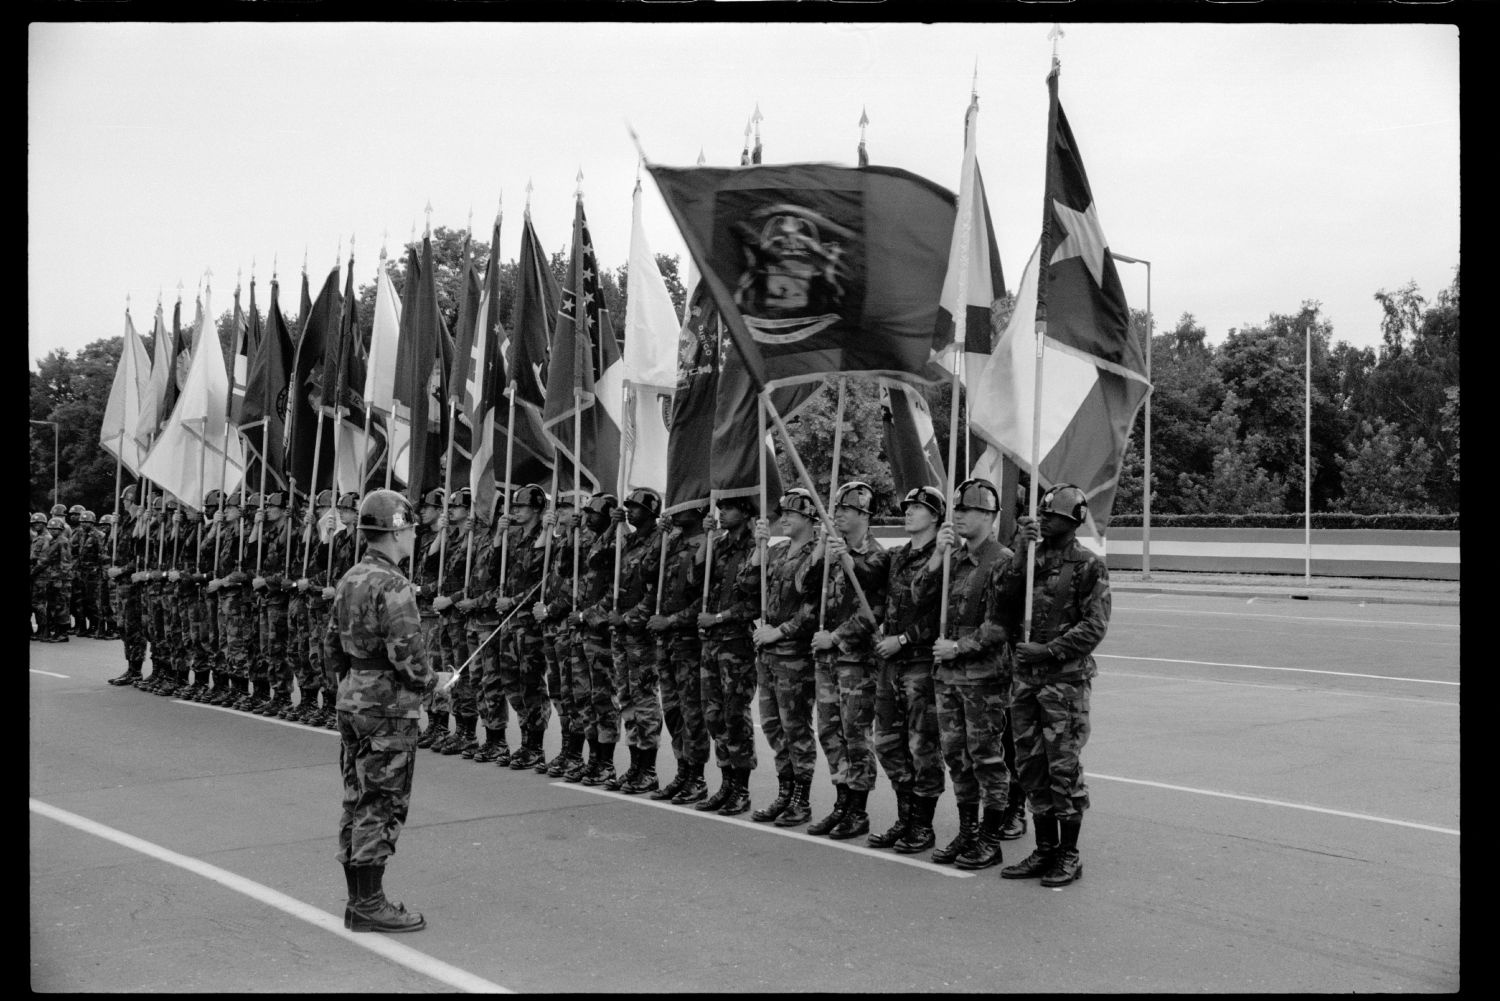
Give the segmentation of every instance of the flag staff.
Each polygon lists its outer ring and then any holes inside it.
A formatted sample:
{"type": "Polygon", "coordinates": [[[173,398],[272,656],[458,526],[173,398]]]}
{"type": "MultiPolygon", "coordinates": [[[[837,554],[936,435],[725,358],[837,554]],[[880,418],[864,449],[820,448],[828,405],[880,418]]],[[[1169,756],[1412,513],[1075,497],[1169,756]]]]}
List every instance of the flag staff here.
{"type": "MultiPolygon", "coordinates": [[[[575,500],[576,505],[582,472],[579,461],[581,434],[582,389],[575,382],[574,393],[575,404],[574,413],[573,455],[575,500]]],[[[579,562],[579,547],[575,544],[572,548],[572,608],[578,609],[579,578],[578,568],[579,562]]],[[[575,365],[575,379],[580,375],[579,371],[575,365]]],[[[575,318],[577,314],[578,305],[575,298],[575,318]]],[[[615,606],[611,602],[611,610],[615,606]]]]}
{"type": "MultiPolygon", "coordinates": [[[[616,549],[614,563],[612,597],[612,607],[618,604],[624,544],[626,535],[625,524],[623,520],[616,525],[616,549]]],[[[617,497],[623,509],[627,481],[626,470],[626,435],[621,434],[618,451],[617,474],[617,497]]],[[[629,379],[622,382],[622,415],[626,421],[633,421],[634,413],[634,390],[629,379]]]]}
{"type": "MultiPolygon", "coordinates": [[[[315,507],[316,501],[318,476],[323,430],[325,422],[319,414],[315,435],[314,459],[308,493],[312,499],[315,507]]],[[[306,577],[310,560],[311,546],[304,548],[302,576],[306,577]]],[[[263,461],[262,476],[262,485],[264,482],[264,468],[265,464],[263,461]]],[[[337,498],[333,498],[336,506],[337,498]]]]}
{"type": "MultiPolygon", "coordinates": [[[[336,511],[339,489],[340,453],[341,449],[344,384],[346,374],[345,353],[347,349],[340,339],[335,337],[336,355],[335,391],[333,403],[334,456],[331,480],[332,496],[336,511]]],[[[334,548],[330,543],[327,556],[327,579],[330,583],[334,580],[332,576],[334,548]]],[[[348,275],[353,276],[355,235],[351,232],[351,242],[348,269],[348,275]]],[[[341,302],[341,310],[353,310],[357,307],[352,301],[341,302]]],[[[358,337],[357,314],[354,323],[350,325],[351,336],[358,337]]],[[[341,334],[344,326],[342,314],[339,326],[341,334]]]]}
{"type": "MultiPolygon", "coordinates": [[[[122,418],[121,429],[118,439],[114,499],[114,525],[111,533],[112,542],[111,565],[118,565],[118,544],[120,532],[120,495],[122,491],[123,459],[125,436],[125,419],[122,418]]],[[[130,313],[130,294],[126,294],[126,337],[134,336],[130,313]]],[[[122,348],[121,361],[122,365],[125,356],[124,352],[131,349],[131,345],[122,339],[122,348]]]]}
{"type": "MultiPolygon", "coordinates": [[[[540,584],[539,601],[545,602],[547,590],[547,577],[550,561],[552,531],[548,530],[543,532],[543,561],[540,584]]],[[[560,517],[557,512],[558,506],[559,470],[560,462],[555,462],[553,467],[551,500],[553,505],[554,523],[560,517]]],[[[575,568],[577,547],[575,543],[575,568]]],[[[574,595],[576,606],[576,589],[574,595]]]]}
{"type": "MultiPolygon", "coordinates": [[[[835,424],[828,506],[830,511],[834,508],[839,475],[846,397],[846,378],[840,375],[835,424]]],[[[819,631],[824,629],[826,617],[826,596],[829,579],[831,561],[828,544],[831,540],[831,534],[825,533],[822,565],[822,583],[819,600],[819,631]]]]}
{"type": "Polygon", "coordinates": [[[1305,408],[1304,463],[1304,580],[1306,584],[1311,585],[1311,503],[1310,499],[1311,477],[1310,452],[1311,434],[1311,358],[1312,326],[1310,318],[1304,335],[1305,347],[1305,408]]]}
{"type": "MultiPolygon", "coordinates": [[[[758,402],[758,430],[757,447],[759,459],[759,504],[760,516],[769,522],[768,511],[766,457],[767,443],[766,401],[762,397],[758,402]]],[[[768,590],[767,540],[759,539],[757,543],[757,561],[759,565],[760,607],[765,610],[768,590]]],[[[816,486],[811,488],[816,499],[816,486]]]]}
{"type": "MultiPolygon", "coordinates": [[[[954,314],[953,370],[951,384],[949,443],[947,466],[947,508],[946,527],[952,529],[954,524],[953,497],[958,457],[958,423],[962,411],[960,374],[964,358],[968,310],[969,256],[975,200],[978,194],[974,187],[978,106],[977,93],[971,92],[971,100],[966,117],[965,142],[958,214],[958,269],[954,314]],[[964,200],[965,189],[969,197],[964,200]]],[[[948,595],[952,570],[952,547],[944,551],[938,637],[946,638],[948,619],[948,595]]]]}

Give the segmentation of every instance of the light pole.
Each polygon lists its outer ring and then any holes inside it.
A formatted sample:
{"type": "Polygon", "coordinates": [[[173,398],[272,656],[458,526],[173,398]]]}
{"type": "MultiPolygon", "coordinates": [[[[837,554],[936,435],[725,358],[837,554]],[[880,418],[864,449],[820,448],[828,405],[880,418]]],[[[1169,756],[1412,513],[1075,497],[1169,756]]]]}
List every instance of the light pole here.
{"type": "Polygon", "coordinates": [[[29,424],[50,425],[54,430],[54,476],[53,505],[56,506],[59,502],[58,479],[58,442],[59,426],[57,422],[31,419],[29,424]]]}
{"type": "MultiPolygon", "coordinates": [[[[1151,396],[1148,392],[1145,402],[1143,458],[1143,511],[1142,534],[1142,580],[1150,580],[1150,519],[1151,479],[1151,396]]],[[[1151,261],[1111,252],[1111,256],[1116,260],[1127,263],[1140,264],[1146,266],[1147,314],[1146,347],[1146,379],[1150,382],[1152,367],[1152,343],[1153,325],[1151,302],[1151,261]]]]}

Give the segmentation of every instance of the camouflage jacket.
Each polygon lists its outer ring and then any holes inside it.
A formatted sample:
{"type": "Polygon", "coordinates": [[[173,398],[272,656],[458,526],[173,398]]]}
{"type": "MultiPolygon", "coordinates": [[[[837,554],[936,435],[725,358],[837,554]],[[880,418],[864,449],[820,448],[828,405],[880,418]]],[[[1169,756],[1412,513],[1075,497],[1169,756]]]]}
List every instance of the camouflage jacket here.
{"type": "Polygon", "coordinates": [[[53,539],[49,532],[43,532],[32,541],[30,552],[31,580],[36,581],[53,581],[61,578],[66,555],[66,543],[62,536],[53,539]]]}
{"type": "Polygon", "coordinates": [[[466,618],[475,621],[489,623],[498,622],[500,617],[495,607],[495,601],[500,595],[499,566],[499,552],[493,543],[493,535],[488,532],[481,532],[474,537],[472,556],[465,555],[468,563],[470,585],[467,590],[468,596],[477,602],[466,614],[466,618]]]}
{"type": "MultiPolygon", "coordinates": [[[[871,623],[862,614],[857,596],[839,560],[830,560],[827,588],[823,596],[823,621],[827,629],[835,634],[839,643],[834,651],[841,660],[864,661],[870,658],[873,644],[871,623]]],[[[860,550],[850,549],[849,554],[855,567],[855,575],[878,622],[884,615],[890,555],[872,534],[867,536],[860,550]]],[[[822,579],[822,561],[818,560],[808,580],[814,598],[822,579]]]]}
{"type": "Polygon", "coordinates": [[[99,570],[104,561],[103,536],[96,529],[81,528],[74,536],[72,542],[72,558],[77,569],[82,572],[92,573],[99,570]]]}
{"type": "MultiPolygon", "coordinates": [[[[1028,681],[1089,679],[1098,673],[1092,652],[1105,637],[1111,613],[1111,595],[1105,562],[1074,539],[1060,550],[1038,545],[1034,583],[1030,641],[1045,644],[1052,656],[1049,662],[1014,667],[1015,676],[1028,681]]],[[[986,619],[1013,644],[1021,640],[1026,588],[1026,563],[1024,553],[999,562],[991,573],[986,619]]]]}
{"type": "Polygon", "coordinates": [[[436,595],[436,584],[439,568],[439,537],[437,531],[423,525],[418,525],[414,553],[411,562],[411,582],[417,591],[419,607],[424,611],[430,611],[432,600],[436,595]]]}
{"type": "MultiPolygon", "coordinates": [[[[943,681],[982,680],[1007,676],[1008,659],[1003,636],[980,628],[986,620],[986,587],[993,568],[1013,554],[987,535],[977,548],[962,543],[952,551],[947,605],[949,634],[957,642],[957,654],[952,660],[935,662],[936,675],[943,681]]],[[[928,570],[924,565],[913,578],[913,587],[919,594],[930,595],[933,600],[941,600],[943,569],[928,570]]]]}
{"type": "Polygon", "coordinates": [[[658,571],[661,565],[663,532],[659,526],[653,526],[650,531],[639,531],[627,537],[627,545],[621,556],[620,587],[616,606],[624,621],[624,629],[634,633],[644,633],[647,620],[655,611],[658,571]]]}
{"type": "Polygon", "coordinates": [[[380,716],[418,718],[421,696],[435,687],[436,677],[428,664],[414,588],[393,562],[382,553],[370,551],[339,582],[324,637],[330,667],[338,679],[337,711],[380,716]]]}
{"type": "MultiPolygon", "coordinates": [[[[535,628],[535,620],[531,608],[540,592],[540,587],[533,588],[542,580],[544,561],[554,560],[555,549],[549,549],[542,534],[542,525],[540,519],[527,527],[515,526],[508,528],[505,576],[502,595],[520,603],[520,609],[511,621],[516,627],[535,628]]],[[[554,594],[549,587],[548,594],[549,602],[554,594]]]]}
{"type": "MultiPolygon", "coordinates": [[[[233,588],[250,584],[250,575],[242,569],[239,556],[241,535],[244,529],[245,521],[239,520],[231,527],[224,528],[219,539],[218,550],[214,565],[214,575],[224,581],[226,587],[233,588]]],[[[247,542],[247,555],[253,556],[253,551],[249,551],[247,542]]]]}
{"type": "MultiPolygon", "coordinates": [[[[564,621],[572,609],[572,589],[575,542],[571,539],[564,541],[554,538],[547,570],[545,589],[548,613],[546,623],[554,628],[564,621]]],[[[580,552],[576,555],[581,562],[584,553],[580,552]]]]}
{"type": "MultiPolygon", "coordinates": [[[[886,578],[883,591],[884,599],[878,635],[886,637],[905,637],[907,641],[895,661],[931,660],[931,643],[936,638],[939,618],[939,597],[936,592],[920,594],[912,587],[914,579],[935,549],[935,540],[929,540],[924,546],[915,549],[909,541],[888,551],[886,578]]],[[[856,618],[845,623],[850,633],[856,635],[862,630],[875,628],[862,619],[856,618]]]]}
{"type": "MultiPolygon", "coordinates": [[[[811,559],[817,537],[810,537],[802,544],[794,547],[790,539],[768,546],[764,621],[780,630],[783,638],[765,647],[768,652],[786,656],[808,652],[810,639],[817,625],[816,593],[822,579],[814,575],[821,569],[821,563],[811,559]],[[809,599],[809,589],[814,600],[809,599]]],[[[741,586],[759,591],[759,567],[749,560],[739,569],[740,578],[750,578],[741,586]]]]}
{"type": "MultiPolygon", "coordinates": [[[[449,526],[443,548],[442,594],[455,603],[466,596],[465,573],[468,556],[468,544],[471,530],[476,527],[472,515],[460,526],[449,526]]],[[[457,609],[450,606],[443,614],[458,614],[457,609]]]]}
{"type": "Polygon", "coordinates": [[[582,614],[584,627],[598,637],[608,632],[608,613],[612,607],[612,589],[615,554],[615,532],[612,525],[590,543],[580,563],[578,586],[578,609],[582,614]]]}
{"type": "MultiPolygon", "coordinates": [[[[289,599],[288,591],[294,586],[300,566],[294,567],[290,566],[290,550],[291,534],[289,521],[284,517],[276,523],[263,522],[260,527],[263,538],[259,552],[259,575],[265,579],[265,586],[256,593],[268,600],[284,604],[289,599]]],[[[256,541],[252,538],[247,543],[247,549],[256,541]]]]}
{"type": "Polygon", "coordinates": [[[704,635],[713,640],[748,639],[750,625],[761,613],[758,576],[758,569],[752,567],[748,576],[744,572],[755,549],[755,538],[746,524],[736,533],[725,531],[714,538],[709,588],[703,609],[705,613],[722,614],[722,621],[705,629],[704,635]]]}
{"type": "Polygon", "coordinates": [[[670,620],[672,630],[696,630],[696,617],[702,607],[703,587],[703,547],[707,536],[702,530],[691,536],[679,530],[669,533],[665,557],[665,571],[661,596],[661,614],[670,620]]]}
{"type": "Polygon", "coordinates": [[[130,585],[130,575],[144,566],[143,555],[143,539],[137,538],[134,532],[137,521],[126,512],[122,512],[121,521],[116,527],[120,535],[114,558],[114,565],[121,567],[122,573],[116,578],[117,584],[130,585]]]}

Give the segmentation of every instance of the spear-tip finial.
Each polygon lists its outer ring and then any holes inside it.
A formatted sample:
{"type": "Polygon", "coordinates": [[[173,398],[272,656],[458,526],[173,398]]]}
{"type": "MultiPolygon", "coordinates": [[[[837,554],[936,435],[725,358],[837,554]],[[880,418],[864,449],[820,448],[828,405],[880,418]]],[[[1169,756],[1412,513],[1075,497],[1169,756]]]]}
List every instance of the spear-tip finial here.
{"type": "Polygon", "coordinates": [[[978,57],[976,56],[971,86],[971,100],[977,100],[977,87],[978,65],[978,57]]]}
{"type": "Polygon", "coordinates": [[[211,287],[211,279],[213,274],[211,266],[205,268],[203,280],[205,287],[211,287]]]}
{"type": "Polygon", "coordinates": [[[181,302],[184,285],[183,281],[180,278],[177,285],[178,299],[179,304],[181,302]]]}
{"type": "Polygon", "coordinates": [[[526,189],[526,200],[524,210],[525,215],[529,220],[530,211],[531,197],[533,190],[533,184],[531,178],[528,178],[526,189]]]}
{"type": "Polygon", "coordinates": [[[387,257],[388,229],[382,231],[382,243],[379,256],[382,263],[387,257]]]}
{"type": "Polygon", "coordinates": [[[473,228],[473,210],[471,204],[468,209],[466,225],[466,233],[472,234],[473,228]]]}
{"type": "Polygon", "coordinates": [[[582,195],[582,188],[583,172],[580,165],[576,178],[576,183],[577,185],[575,193],[577,197],[581,199],[582,195]]]}
{"type": "Polygon", "coordinates": [[[131,300],[131,296],[129,292],[127,292],[126,297],[126,311],[128,315],[130,308],[131,300]]]}
{"type": "Polygon", "coordinates": [[[1066,35],[1059,23],[1054,22],[1052,27],[1048,34],[1048,39],[1052,41],[1052,57],[1055,64],[1058,60],[1058,42],[1066,35]]]}
{"type": "Polygon", "coordinates": [[[276,282],[278,274],[278,254],[273,253],[273,260],[272,279],[273,283],[276,282]]]}
{"type": "Polygon", "coordinates": [[[241,289],[242,283],[243,270],[242,266],[237,266],[235,291],[237,296],[241,289]]]}
{"type": "Polygon", "coordinates": [[[308,262],[308,245],[305,243],[304,250],[304,256],[302,268],[303,274],[306,275],[308,262]]]}
{"type": "Polygon", "coordinates": [[[336,245],[336,255],[334,268],[337,270],[341,263],[343,254],[342,251],[342,236],[340,233],[336,245]]]}
{"type": "Polygon", "coordinates": [[[755,134],[757,139],[759,139],[759,124],[763,118],[757,102],[751,120],[755,128],[755,134]]]}
{"type": "Polygon", "coordinates": [[[415,226],[415,219],[414,217],[411,225],[410,238],[410,243],[415,244],[416,235],[415,226]]]}
{"type": "Polygon", "coordinates": [[[503,189],[502,189],[497,200],[496,223],[497,227],[502,222],[503,216],[503,189]]]}
{"type": "Polygon", "coordinates": [[[862,112],[858,124],[861,130],[861,141],[863,141],[865,137],[865,130],[869,122],[866,106],[862,106],[862,112]]]}
{"type": "Polygon", "coordinates": [[[701,146],[696,162],[698,166],[703,166],[706,162],[706,157],[703,149],[701,146]]]}
{"type": "Polygon", "coordinates": [[[430,237],[431,233],[431,217],[433,209],[429,198],[424,210],[426,219],[424,233],[424,237],[430,237]]]}

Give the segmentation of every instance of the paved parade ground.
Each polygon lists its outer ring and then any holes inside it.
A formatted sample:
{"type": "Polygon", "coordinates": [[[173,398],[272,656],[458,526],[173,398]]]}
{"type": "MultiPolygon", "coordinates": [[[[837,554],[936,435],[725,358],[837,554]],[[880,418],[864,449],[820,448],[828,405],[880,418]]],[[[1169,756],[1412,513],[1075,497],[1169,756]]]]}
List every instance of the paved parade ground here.
{"type": "MultiPolygon", "coordinates": [[[[1460,988],[1459,608],[1449,605],[1252,598],[1118,588],[1093,694],[1093,732],[1083,756],[1092,800],[1080,841],[1085,877],[1060,890],[959,869],[755,823],[420,751],[409,822],[386,878],[391,896],[426,914],[428,929],[412,935],[351,934],[341,927],[345,882],[334,856],[340,785],[336,733],[104,685],[124,667],[118,640],[30,646],[29,759],[30,987],[39,992],[796,991],[1175,991],[1448,992],[1460,988]]],[[[769,750],[762,739],[751,795],[758,807],[775,794],[769,750]]],[[[883,775],[869,802],[873,830],[894,819],[894,799],[883,775]]],[[[950,788],[937,807],[939,846],[958,828],[950,788]]],[[[813,815],[833,802],[820,754],[813,815]]],[[[1031,833],[1004,846],[1007,864],[1031,850],[1031,833]]],[[[658,759],[664,783],[674,770],[665,746],[658,759]]],[[[558,749],[555,718],[545,751],[558,749]]]]}

